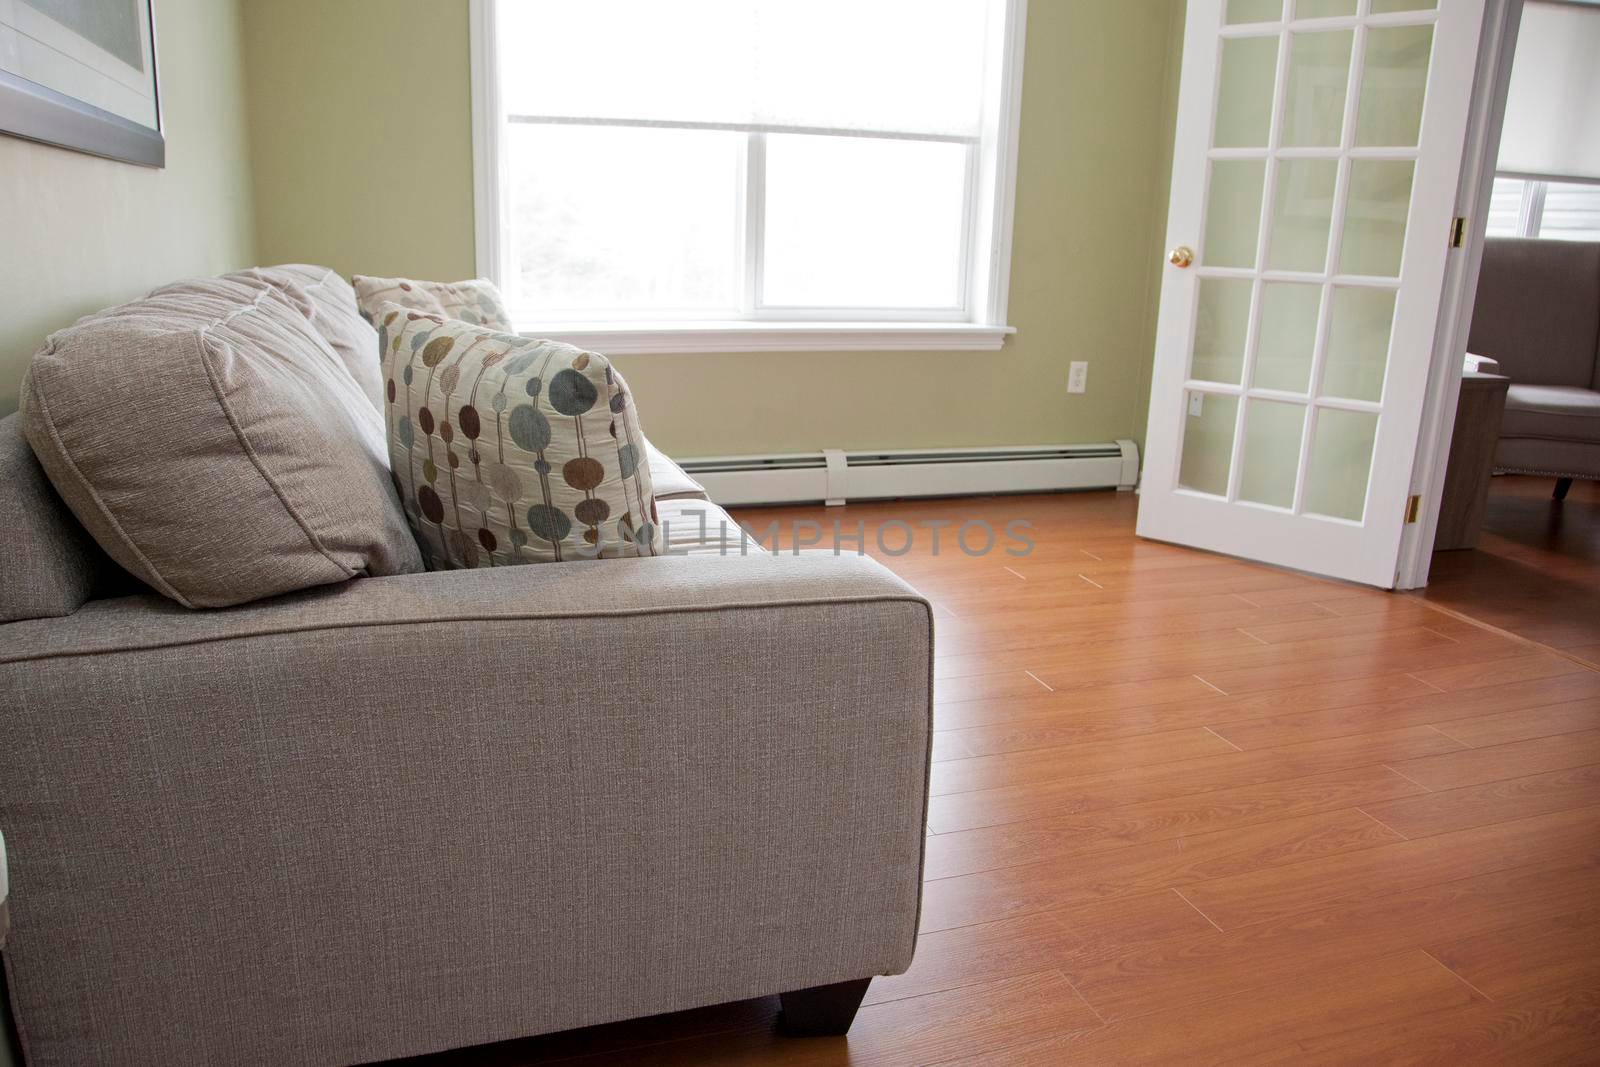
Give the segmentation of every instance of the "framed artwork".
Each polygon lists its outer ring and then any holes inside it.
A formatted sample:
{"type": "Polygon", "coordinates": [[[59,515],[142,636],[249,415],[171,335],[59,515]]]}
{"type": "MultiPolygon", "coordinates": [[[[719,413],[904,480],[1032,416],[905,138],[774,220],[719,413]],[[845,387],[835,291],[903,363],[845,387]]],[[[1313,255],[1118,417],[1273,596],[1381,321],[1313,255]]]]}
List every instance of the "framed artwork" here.
{"type": "Polygon", "coordinates": [[[0,0],[0,133],[151,167],[164,167],[165,156],[158,88],[152,0],[0,0]]]}

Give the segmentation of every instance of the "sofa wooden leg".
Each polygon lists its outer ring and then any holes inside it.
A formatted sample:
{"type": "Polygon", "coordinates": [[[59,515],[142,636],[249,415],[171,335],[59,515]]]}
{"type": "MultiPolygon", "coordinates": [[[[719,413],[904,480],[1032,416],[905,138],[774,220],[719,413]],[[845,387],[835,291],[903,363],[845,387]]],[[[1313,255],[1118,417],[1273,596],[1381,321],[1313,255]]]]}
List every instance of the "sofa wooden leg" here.
{"type": "Polygon", "coordinates": [[[1558,478],[1553,493],[1553,499],[1559,501],[1565,500],[1571,487],[1573,479],[1569,478],[1558,478]]]}
{"type": "Polygon", "coordinates": [[[782,1012],[779,1023],[785,1033],[795,1036],[835,1036],[847,1033],[871,981],[870,977],[799,990],[781,994],[782,1012]]]}

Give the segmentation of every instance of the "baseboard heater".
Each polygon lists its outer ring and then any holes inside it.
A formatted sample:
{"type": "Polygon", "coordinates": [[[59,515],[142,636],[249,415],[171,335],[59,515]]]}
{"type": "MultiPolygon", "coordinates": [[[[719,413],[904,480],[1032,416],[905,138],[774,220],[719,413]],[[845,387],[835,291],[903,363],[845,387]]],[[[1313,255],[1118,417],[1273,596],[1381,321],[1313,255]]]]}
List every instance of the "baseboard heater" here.
{"type": "Polygon", "coordinates": [[[696,458],[680,461],[683,468],[703,485],[714,501],[724,506],[821,502],[832,505],[854,500],[1044,492],[1103,488],[1132,489],[1137,482],[1139,465],[1137,445],[1129,439],[1110,443],[1084,445],[870,451],[825,450],[803,453],[696,458]]]}

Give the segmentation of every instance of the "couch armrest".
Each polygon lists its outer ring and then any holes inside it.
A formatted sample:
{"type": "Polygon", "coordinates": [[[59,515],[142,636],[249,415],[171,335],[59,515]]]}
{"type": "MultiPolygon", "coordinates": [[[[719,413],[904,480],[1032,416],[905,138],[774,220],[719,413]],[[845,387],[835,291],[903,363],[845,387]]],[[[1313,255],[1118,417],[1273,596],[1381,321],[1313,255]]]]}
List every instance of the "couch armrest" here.
{"type": "Polygon", "coordinates": [[[918,917],[930,734],[932,621],[926,601],[870,559],[805,556],[611,561],[369,579],[228,611],[190,612],[151,597],[93,603],[72,617],[0,627],[0,821],[10,853],[12,930],[6,956],[30,1061],[367,1061],[895,972],[909,965],[918,917]]]}

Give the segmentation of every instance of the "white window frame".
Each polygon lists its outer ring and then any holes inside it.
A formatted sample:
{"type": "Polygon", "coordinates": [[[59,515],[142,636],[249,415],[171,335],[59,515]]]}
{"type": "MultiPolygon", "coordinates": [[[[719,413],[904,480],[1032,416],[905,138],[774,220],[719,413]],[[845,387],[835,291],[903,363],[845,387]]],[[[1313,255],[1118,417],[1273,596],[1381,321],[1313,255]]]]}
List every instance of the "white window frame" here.
{"type": "MultiPolygon", "coordinates": [[[[756,305],[762,236],[760,225],[741,225],[747,269],[743,305],[722,318],[674,317],[665,312],[642,320],[566,321],[516,321],[517,330],[615,354],[774,351],[998,350],[1013,330],[1007,319],[1027,0],[1004,0],[999,12],[1005,23],[998,54],[1003,65],[994,99],[986,102],[983,130],[979,139],[916,136],[922,140],[953,140],[969,144],[961,284],[963,307],[936,310],[879,308],[827,310],[756,305]]],[[[500,136],[508,120],[499,94],[496,0],[470,0],[476,261],[478,274],[501,284],[509,257],[500,221],[508,213],[500,136]]],[[[862,135],[859,131],[768,129],[738,126],[749,138],[743,219],[761,220],[765,139],[768,132],[862,135]]],[[[726,128],[702,123],[649,122],[630,125],[672,128],[726,128]]],[[[517,121],[555,122],[534,116],[517,116],[517,121]]]]}
{"type": "Polygon", "coordinates": [[[1522,186],[1515,237],[1545,239],[1542,232],[1544,215],[1549,186],[1553,184],[1565,186],[1582,184],[1592,185],[1597,183],[1584,181],[1562,180],[1513,172],[1497,172],[1494,178],[1520,181],[1522,186]]]}

